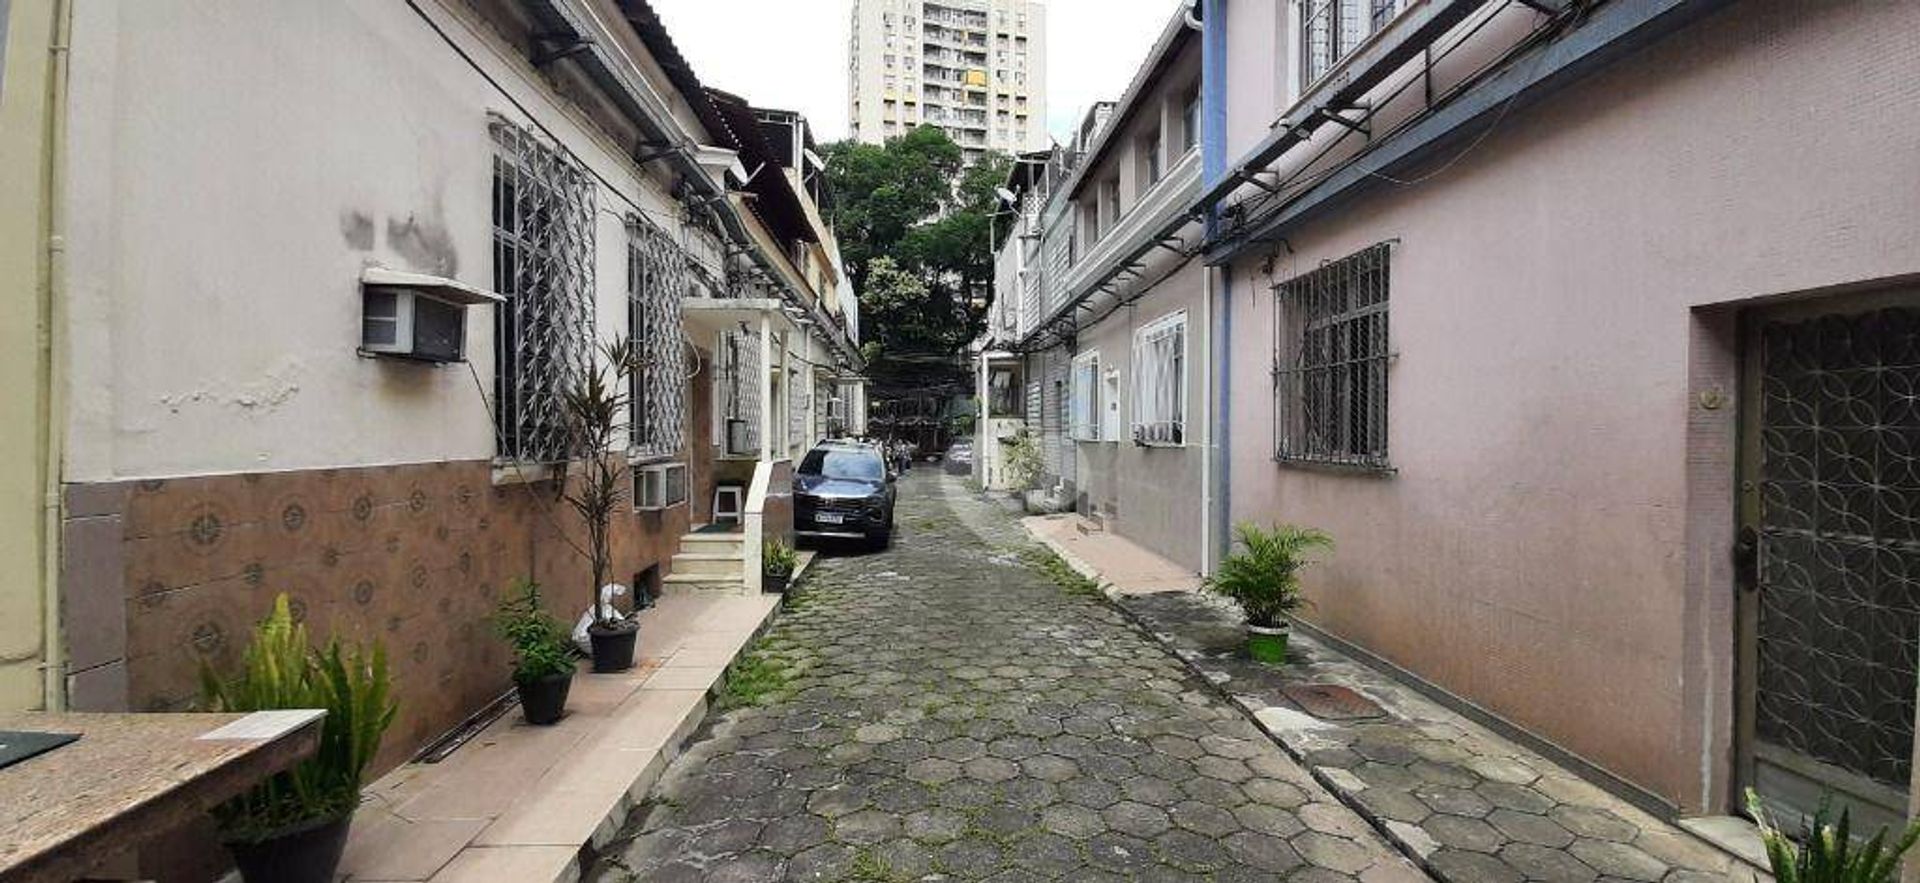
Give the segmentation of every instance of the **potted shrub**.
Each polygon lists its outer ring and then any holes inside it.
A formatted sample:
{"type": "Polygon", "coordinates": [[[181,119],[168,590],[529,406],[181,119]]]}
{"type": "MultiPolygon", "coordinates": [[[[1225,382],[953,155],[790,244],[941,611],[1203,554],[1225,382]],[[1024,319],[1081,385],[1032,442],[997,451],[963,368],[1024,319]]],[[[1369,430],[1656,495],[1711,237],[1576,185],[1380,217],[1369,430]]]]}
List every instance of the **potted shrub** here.
{"type": "Polygon", "coordinates": [[[1022,502],[1025,509],[1031,513],[1039,513],[1046,508],[1046,493],[1035,487],[1044,473],[1045,464],[1038,441],[1023,428],[1005,446],[1003,453],[1004,475],[1010,489],[1022,502]]]}
{"type": "Polygon", "coordinates": [[[1778,883],[1893,883],[1899,878],[1901,860],[1920,837],[1920,820],[1913,821],[1896,842],[1887,843],[1888,830],[1883,827],[1865,842],[1855,840],[1851,831],[1849,813],[1843,807],[1836,826],[1832,820],[1830,803],[1824,798],[1812,820],[1803,822],[1801,835],[1797,842],[1774,824],[1755,791],[1748,789],[1746,795],[1748,810],[1757,823],[1772,871],[1778,883]]]}
{"type": "Polygon", "coordinates": [[[1215,574],[1204,582],[1205,589],[1233,600],[1243,611],[1248,634],[1249,655],[1262,662],[1273,664],[1285,662],[1288,639],[1288,614],[1304,604],[1299,588],[1298,571],[1311,560],[1306,556],[1311,550],[1332,548],[1332,537],[1317,529],[1281,524],[1270,530],[1246,522],[1235,527],[1236,541],[1241,550],[1222,560],[1215,574]]]}
{"type": "Polygon", "coordinates": [[[538,584],[527,580],[521,582],[501,601],[493,619],[494,628],[512,647],[512,678],[525,717],[529,724],[551,725],[563,716],[575,667],[574,649],[561,624],[543,608],[538,584]]]}
{"type": "Polygon", "coordinates": [[[785,593],[797,563],[797,555],[792,546],[777,538],[768,540],[763,544],[763,571],[762,576],[763,592],[772,593],[785,593]]]}
{"type": "Polygon", "coordinates": [[[305,627],[293,621],[287,595],[277,597],[272,614],[256,626],[238,675],[226,680],[204,665],[201,672],[203,706],[212,711],[231,712],[315,708],[326,710],[316,754],[288,770],[271,776],[246,793],[216,808],[213,815],[244,880],[254,883],[331,883],[341,857],[353,813],[359,804],[362,778],[396,712],[384,650],[376,641],[371,650],[330,639],[321,650],[310,647],[305,627]]]}
{"type": "Polygon", "coordinates": [[[601,590],[611,569],[610,535],[612,514],[626,497],[628,481],[624,448],[615,450],[615,439],[623,435],[630,398],[626,392],[641,360],[630,338],[622,336],[599,347],[604,366],[589,356],[562,398],[571,449],[580,466],[580,475],[565,483],[564,498],[582,520],[586,535],[585,547],[574,547],[588,560],[591,573],[589,593],[593,622],[588,628],[595,672],[618,672],[632,668],[639,625],[637,620],[600,603],[601,590]]]}

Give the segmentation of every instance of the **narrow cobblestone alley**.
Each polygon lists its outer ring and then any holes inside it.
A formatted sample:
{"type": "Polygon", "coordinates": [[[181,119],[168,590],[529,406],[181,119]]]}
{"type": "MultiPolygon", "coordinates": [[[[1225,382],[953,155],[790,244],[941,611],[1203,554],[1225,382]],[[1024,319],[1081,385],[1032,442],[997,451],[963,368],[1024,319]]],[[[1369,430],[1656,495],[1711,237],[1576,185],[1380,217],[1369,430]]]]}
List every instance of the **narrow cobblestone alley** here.
{"type": "Polygon", "coordinates": [[[960,480],[922,468],[901,479],[898,538],[886,553],[823,558],[738,673],[728,696],[736,707],[714,713],[587,875],[591,881],[766,880],[1364,880],[1373,883],[1427,879],[1232,708],[1095,596],[1056,584],[1030,562],[1035,550],[1012,517],[968,492],[960,480]]]}

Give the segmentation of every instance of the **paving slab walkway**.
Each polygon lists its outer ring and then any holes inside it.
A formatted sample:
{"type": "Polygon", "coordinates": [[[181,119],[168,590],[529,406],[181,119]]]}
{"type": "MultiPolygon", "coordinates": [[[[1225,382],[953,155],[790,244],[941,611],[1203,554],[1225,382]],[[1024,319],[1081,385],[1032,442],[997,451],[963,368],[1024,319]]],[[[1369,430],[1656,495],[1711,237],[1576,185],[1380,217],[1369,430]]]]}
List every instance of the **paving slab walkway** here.
{"type": "MultiPolygon", "coordinates": [[[[1524,881],[1687,883],[1765,879],[1765,875],[1685,831],[1626,802],[1533,751],[1495,733],[1296,629],[1286,666],[1258,664],[1246,655],[1238,611],[1222,599],[1189,591],[1149,593],[1110,591],[1115,603],[1135,617],[1161,642],[1245,709],[1319,780],[1437,878],[1450,883],[1518,883],[1524,881]],[[1353,695],[1316,689],[1327,686],[1353,690],[1359,701],[1341,701],[1353,695]]],[[[1083,546],[1061,548],[1075,568],[1104,581],[1104,562],[1083,546]]],[[[1044,524],[1028,519],[1028,529],[1047,540],[1066,531],[1057,521],[1044,524]]],[[[1141,569],[1135,555],[1120,558],[1122,575],[1141,569]]],[[[1125,544],[1125,540],[1108,534],[1105,544],[1125,544]]]]}
{"type": "Polygon", "coordinates": [[[1419,881],[1429,879],[1230,704],[1096,594],[1049,581],[1030,561],[1037,551],[1010,512],[965,490],[960,480],[917,469],[902,479],[896,544],[883,554],[823,558],[730,683],[738,706],[712,716],[587,874],[594,881],[765,880],[1166,880],[1419,881]]]}

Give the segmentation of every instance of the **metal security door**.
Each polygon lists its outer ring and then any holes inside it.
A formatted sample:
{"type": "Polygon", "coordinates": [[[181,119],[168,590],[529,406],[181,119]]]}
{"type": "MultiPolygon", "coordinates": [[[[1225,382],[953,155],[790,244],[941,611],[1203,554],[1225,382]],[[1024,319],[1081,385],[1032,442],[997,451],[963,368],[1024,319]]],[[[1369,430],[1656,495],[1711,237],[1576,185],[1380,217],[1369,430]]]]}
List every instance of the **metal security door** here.
{"type": "Polygon", "coordinates": [[[1743,448],[1742,546],[1749,559],[1741,606],[1740,762],[1742,777],[1790,827],[1827,797],[1852,810],[1856,829],[1904,820],[1912,769],[1916,680],[1920,652],[1920,298],[1905,293],[1867,298],[1845,314],[1830,302],[1757,315],[1750,332],[1743,448]]]}

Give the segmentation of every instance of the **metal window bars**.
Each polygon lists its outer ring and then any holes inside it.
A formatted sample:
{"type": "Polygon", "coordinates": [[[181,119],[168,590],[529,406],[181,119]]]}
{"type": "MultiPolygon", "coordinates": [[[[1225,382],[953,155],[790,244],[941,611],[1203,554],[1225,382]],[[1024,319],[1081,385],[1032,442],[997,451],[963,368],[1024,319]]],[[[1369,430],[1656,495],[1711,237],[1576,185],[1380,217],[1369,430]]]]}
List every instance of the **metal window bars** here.
{"type": "Polygon", "coordinates": [[[1181,313],[1153,322],[1135,333],[1133,358],[1133,440],[1137,443],[1151,445],[1182,445],[1184,441],[1186,331],[1185,315],[1181,313]]]}
{"type": "Polygon", "coordinates": [[[531,131],[495,116],[488,124],[494,148],[492,204],[494,287],[507,301],[495,310],[495,415],[499,457],[515,462],[550,463],[566,461],[571,453],[562,398],[591,359],[593,335],[593,247],[596,191],[589,175],[559,151],[539,141],[531,131]]]}
{"type": "Polygon", "coordinates": [[[1390,243],[1380,243],[1275,286],[1275,414],[1276,460],[1383,470],[1390,469],[1388,454],[1388,368],[1391,357],[1388,320],[1390,243]]]}
{"type": "Polygon", "coordinates": [[[1075,357],[1073,364],[1072,381],[1070,393],[1072,401],[1072,438],[1084,441],[1101,441],[1100,415],[1103,404],[1100,392],[1100,360],[1097,352],[1088,352],[1075,357]]]}
{"type": "Polygon", "coordinates": [[[1301,19],[1300,42],[1303,67],[1303,86],[1317,81],[1368,38],[1386,26],[1400,10],[1398,0],[1301,0],[1301,19]]]}
{"type": "Polygon", "coordinates": [[[640,361],[630,381],[630,453],[643,458],[676,455],[684,446],[687,378],[685,328],[680,301],[691,293],[690,254],[663,229],[641,215],[628,216],[628,331],[640,361]]]}
{"type": "Polygon", "coordinates": [[[715,376],[716,390],[716,403],[720,417],[720,441],[724,453],[733,456],[742,456],[757,453],[760,446],[760,398],[759,379],[762,372],[758,335],[746,332],[723,332],[720,336],[715,376]]]}

